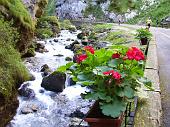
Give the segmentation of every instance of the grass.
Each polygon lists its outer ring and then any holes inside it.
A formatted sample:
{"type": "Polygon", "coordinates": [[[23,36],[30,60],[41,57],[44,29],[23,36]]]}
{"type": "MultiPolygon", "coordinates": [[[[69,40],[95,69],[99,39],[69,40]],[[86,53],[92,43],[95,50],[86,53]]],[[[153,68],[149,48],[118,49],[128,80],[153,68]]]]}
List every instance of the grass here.
{"type": "Polygon", "coordinates": [[[93,26],[93,30],[96,32],[103,32],[107,30],[109,30],[113,28],[113,24],[110,24],[106,23],[104,24],[97,24],[93,26]]]}
{"type": "Polygon", "coordinates": [[[2,19],[0,19],[0,75],[0,95],[3,95],[6,101],[13,93],[13,90],[16,89],[17,85],[19,85],[24,81],[28,80],[29,79],[29,75],[27,70],[23,64],[22,63],[21,58],[19,53],[14,47],[15,44],[19,38],[19,34],[18,34],[16,29],[12,27],[11,28],[11,23],[7,22],[6,22],[2,19]]]}
{"type": "Polygon", "coordinates": [[[124,31],[122,31],[118,30],[120,31],[110,32],[108,33],[107,36],[102,39],[103,41],[107,41],[113,44],[114,45],[123,45],[121,44],[125,45],[129,45],[129,43],[136,42],[134,40],[134,36],[131,34],[124,31]]]}

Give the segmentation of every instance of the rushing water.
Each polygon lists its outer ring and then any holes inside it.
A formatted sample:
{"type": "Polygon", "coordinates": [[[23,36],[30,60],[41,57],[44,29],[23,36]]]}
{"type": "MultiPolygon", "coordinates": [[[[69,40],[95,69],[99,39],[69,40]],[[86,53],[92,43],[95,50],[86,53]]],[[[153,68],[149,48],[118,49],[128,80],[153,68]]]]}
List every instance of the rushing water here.
{"type": "Polygon", "coordinates": [[[44,90],[41,86],[40,84],[41,84],[43,78],[40,71],[42,65],[47,64],[53,71],[58,67],[62,65],[66,64],[65,58],[68,57],[73,57],[73,52],[67,49],[65,49],[65,46],[70,44],[74,41],[72,39],[76,40],[77,39],[76,35],[77,35],[79,31],[72,33],[66,30],[62,30],[64,31],[61,31],[60,36],[56,38],[55,39],[58,39],[58,42],[53,42],[54,38],[53,39],[49,39],[45,41],[40,41],[40,43],[44,43],[45,47],[49,52],[43,53],[36,53],[36,57],[28,58],[25,60],[25,64],[30,71],[35,77],[35,81],[29,81],[24,83],[28,83],[32,84],[28,87],[32,89],[33,89],[35,93],[36,94],[34,99],[26,99],[23,97],[18,96],[19,102],[19,106],[17,110],[17,113],[14,118],[8,126],[13,127],[69,127],[73,122],[77,123],[81,121],[71,117],[70,116],[71,113],[78,109],[79,110],[84,113],[86,113],[90,104],[87,100],[82,100],[80,96],[80,93],[84,92],[86,88],[84,88],[79,85],[72,86],[68,86],[67,80],[66,82],[66,86],[67,86],[62,93],[56,93],[49,91],[44,90]],[[36,108],[37,112],[33,112],[28,114],[25,114],[21,113],[22,109],[26,107],[29,108],[36,108]],[[62,54],[63,56],[61,57],[55,56],[58,54],[62,54]],[[72,40],[66,41],[69,37],[72,40]],[[44,91],[45,92],[40,92],[40,91],[44,91]]]}

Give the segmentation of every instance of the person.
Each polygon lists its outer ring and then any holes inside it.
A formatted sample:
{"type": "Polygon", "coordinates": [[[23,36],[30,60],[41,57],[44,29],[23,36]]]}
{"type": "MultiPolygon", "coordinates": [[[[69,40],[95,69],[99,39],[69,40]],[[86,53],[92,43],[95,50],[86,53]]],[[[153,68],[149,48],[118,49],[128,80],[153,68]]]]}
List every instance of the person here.
{"type": "Polygon", "coordinates": [[[146,22],[147,24],[148,30],[151,26],[151,24],[152,22],[150,18],[148,18],[146,22]]]}

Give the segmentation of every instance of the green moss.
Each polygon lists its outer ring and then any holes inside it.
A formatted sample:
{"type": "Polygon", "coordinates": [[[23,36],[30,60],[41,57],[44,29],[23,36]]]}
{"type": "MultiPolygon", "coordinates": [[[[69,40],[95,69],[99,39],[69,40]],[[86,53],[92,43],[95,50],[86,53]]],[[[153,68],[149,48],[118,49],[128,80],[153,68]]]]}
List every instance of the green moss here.
{"type": "Polygon", "coordinates": [[[43,39],[56,36],[57,33],[59,33],[60,29],[59,23],[57,17],[55,16],[44,16],[40,18],[39,18],[37,22],[36,29],[37,27],[36,31],[36,35],[38,38],[42,38],[43,39]]]}
{"type": "Polygon", "coordinates": [[[76,27],[69,21],[71,20],[64,20],[59,22],[60,24],[61,29],[72,30],[74,30],[72,31],[76,30],[76,27]]]}
{"type": "Polygon", "coordinates": [[[29,79],[29,76],[27,70],[24,65],[23,65],[21,60],[20,55],[14,48],[14,44],[16,43],[19,38],[19,34],[17,32],[15,28],[11,27],[10,23],[8,22],[6,22],[1,19],[0,20],[0,75],[0,94],[1,94],[7,99],[11,96],[13,92],[12,91],[20,84],[24,81],[29,79]]]}
{"type": "Polygon", "coordinates": [[[43,39],[52,37],[53,33],[50,29],[46,28],[39,28],[41,29],[36,29],[36,36],[39,38],[43,39]]]}
{"type": "Polygon", "coordinates": [[[4,6],[5,8],[9,10],[10,15],[16,20],[20,22],[22,25],[23,26],[27,28],[28,29],[34,29],[34,24],[29,13],[24,6],[21,1],[22,0],[0,0],[0,5],[4,6]]]}

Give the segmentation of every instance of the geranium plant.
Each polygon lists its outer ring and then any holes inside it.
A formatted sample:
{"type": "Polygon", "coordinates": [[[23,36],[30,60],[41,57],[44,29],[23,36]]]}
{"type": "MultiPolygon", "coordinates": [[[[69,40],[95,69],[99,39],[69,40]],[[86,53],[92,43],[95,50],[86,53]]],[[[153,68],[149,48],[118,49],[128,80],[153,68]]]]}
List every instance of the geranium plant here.
{"type": "Polygon", "coordinates": [[[86,86],[91,90],[85,94],[84,94],[86,99],[98,100],[101,109],[103,114],[115,118],[121,115],[121,113],[125,111],[127,103],[132,101],[136,95],[136,93],[141,86],[144,85],[150,89],[151,89],[151,82],[146,79],[143,76],[145,57],[142,51],[136,47],[129,48],[124,46],[113,46],[112,48],[108,49],[103,48],[98,50],[94,50],[94,48],[90,46],[86,46],[81,54],[76,55],[76,63],[71,62],[59,68],[58,67],[58,71],[69,71],[72,76],[73,76],[73,80],[77,82],[83,86],[86,86]]]}
{"type": "Polygon", "coordinates": [[[152,35],[150,31],[148,29],[140,28],[141,29],[137,29],[136,38],[136,39],[140,39],[147,38],[148,40],[151,39],[152,35]]]}

